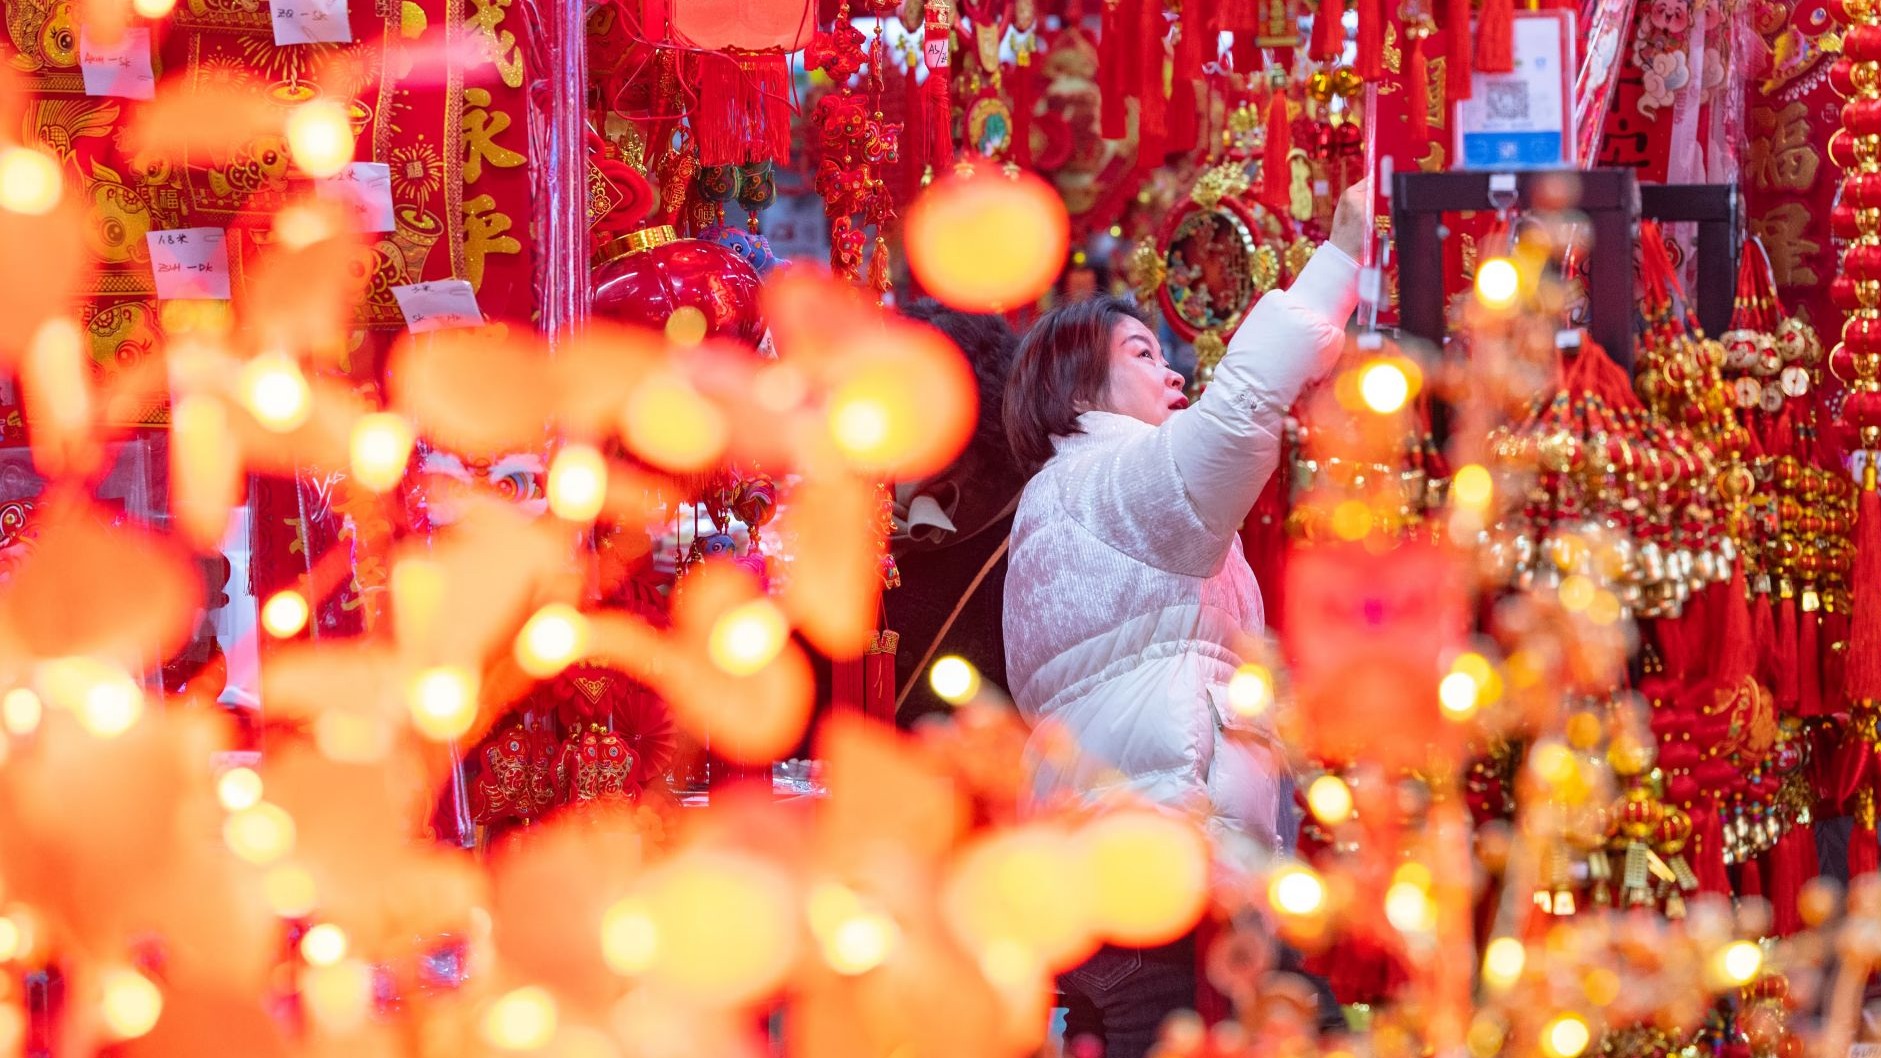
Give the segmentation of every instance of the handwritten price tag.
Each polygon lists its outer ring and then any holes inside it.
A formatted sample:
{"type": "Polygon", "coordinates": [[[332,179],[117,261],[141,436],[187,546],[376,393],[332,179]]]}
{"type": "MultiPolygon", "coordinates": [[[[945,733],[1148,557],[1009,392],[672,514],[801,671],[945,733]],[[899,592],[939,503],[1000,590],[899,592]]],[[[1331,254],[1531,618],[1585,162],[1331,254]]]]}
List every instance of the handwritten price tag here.
{"type": "Polygon", "coordinates": [[[154,98],[156,82],[152,58],[151,33],[147,27],[125,29],[117,42],[107,45],[95,40],[81,26],[79,56],[85,94],[89,96],[106,96],[145,100],[154,98]]]}
{"type": "Polygon", "coordinates": [[[159,299],[213,299],[226,300],[230,298],[230,266],[226,243],[226,230],[218,228],[190,228],[146,233],[159,299]]]}
{"type": "Polygon", "coordinates": [[[929,38],[924,41],[924,63],[930,70],[950,68],[950,40],[944,35],[937,38],[929,38]]]}
{"type": "Polygon", "coordinates": [[[346,0],[271,0],[271,18],[275,45],[288,45],[318,43],[343,43],[353,41],[346,0]]]}
{"type": "Polygon", "coordinates": [[[397,286],[391,288],[412,333],[423,333],[450,328],[482,326],[484,320],[470,283],[460,278],[397,286]]]}
{"type": "Polygon", "coordinates": [[[321,198],[334,202],[346,210],[360,232],[386,232],[395,230],[396,225],[394,216],[389,165],[384,163],[352,163],[334,177],[319,181],[318,192],[321,198]]]}

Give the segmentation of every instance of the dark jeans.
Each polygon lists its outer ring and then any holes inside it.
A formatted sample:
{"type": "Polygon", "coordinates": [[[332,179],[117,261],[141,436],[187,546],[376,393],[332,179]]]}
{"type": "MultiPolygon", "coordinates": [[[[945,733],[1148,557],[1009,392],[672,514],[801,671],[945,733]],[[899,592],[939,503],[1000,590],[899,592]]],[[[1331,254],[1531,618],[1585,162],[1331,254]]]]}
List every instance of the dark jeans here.
{"type": "Polygon", "coordinates": [[[1192,933],[1171,944],[1145,949],[1120,948],[1106,945],[1085,962],[1058,978],[1067,1009],[1064,1038],[1069,1058],[1140,1058],[1144,1058],[1156,1043],[1163,1020],[1176,1011],[1195,1008],[1197,977],[1195,937],[1192,933]],[[1080,1037],[1090,1037],[1101,1043],[1101,1052],[1092,1051],[1089,1040],[1080,1044],[1080,1037]]]}
{"type": "MultiPolygon", "coordinates": [[[[1155,948],[1135,949],[1106,945],[1084,963],[1060,976],[1058,982],[1067,1010],[1064,1039],[1067,1058],[1144,1058],[1156,1043],[1164,1018],[1177,1011],[1194,1009],[1197,1001],[1197,970],[1196,935],[1191,933],[1176,942],[1155,948]],[[1102,1046],[1093,1049],[1091,1039],[1102,1046]]],[[[1275,970],[1304,977],[1316,995],[1319,1031],[1336,1033],[1344,1030],[1343,1012],[1324,980],[1306,972],[1298,952],[1281,944],[1275,970]]]]}

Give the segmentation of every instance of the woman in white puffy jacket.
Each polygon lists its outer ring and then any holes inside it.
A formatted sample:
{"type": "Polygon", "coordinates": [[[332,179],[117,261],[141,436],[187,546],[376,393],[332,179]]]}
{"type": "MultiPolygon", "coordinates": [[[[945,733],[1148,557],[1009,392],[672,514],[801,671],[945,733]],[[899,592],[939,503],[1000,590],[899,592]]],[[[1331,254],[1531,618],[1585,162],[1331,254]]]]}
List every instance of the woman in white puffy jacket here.
{"type": "MultiPolygon", "coordinates": [[[[1305,385],[1327,373],[1342,348],[1344,327],[1355,305],[1364,202],[1354,187],[1340,201],[1331,236],[1288,289],[1265,295],[1236,331],[1206,390],[1191,409],[1154,333],[1124,304],[1108,297],[1067,304],[1040,318],[1022,343],[1005,402],[1006,431],[1022,461],[1038,469],[1022,494],[1012,531],[1004,619],[1009,678],[1016,704],[1035,729],[1033,761],[1040,798],[1100,794],[1118,789],[1207,819],[1218,837],[1281,849],[1285,761],[1265,728],[1238,723],[1227,705],[1226,685],[1264,628],[1260,590],[1239,546],[1238,527],[1277,465],[1284,418],[1305,385]]],[[[1148,1051],[1164,1014],[1195,1002],[1195,970],[1192,940],[1159,950],[1106,949],[1064,978],[1071,1011],[1066,1037],[1097,1036],[1108,1058],[1137,1058],[1148,1051]]]]}

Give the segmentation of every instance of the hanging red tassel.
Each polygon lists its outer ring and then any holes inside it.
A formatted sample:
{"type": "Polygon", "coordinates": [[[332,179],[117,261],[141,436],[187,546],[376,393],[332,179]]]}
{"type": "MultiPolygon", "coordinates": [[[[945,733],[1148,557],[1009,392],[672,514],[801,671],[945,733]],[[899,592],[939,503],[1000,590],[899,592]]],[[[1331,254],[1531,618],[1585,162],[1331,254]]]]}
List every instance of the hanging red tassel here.
{"type": "Polygon", "coordinates": [[[1257,35],[1251,31],[1237,31],[1234,35],[1231,50],[1232,65],[1235,72],[1250,77],[1264,69],[1266,65],[1262,49],[1257,42],[1257,35]]]}
{"type": "Polygon", "coordinates": [[[1689,812],[1693,825],[1691,865],[1699,881],[1699,892],[1729,896],[1731,892],[1730,878],[1723,857],[1724,839],[1721,820],[1714,805],[1708,800],[1700,800],[1689,812]]]}
{"type": "Polygon", "coordinates": [[[1472,13],[1470,0],[1447,0],[1444,15],[1445,29],[1447,36],[1446,61],[1446,99],[1451,102],[1467,99],[1471,97],[1474,41],[1472,30],[1472,13]]]}
{"type": "Polygon", "coordinates": [[[1744,898],[1762,897],[1765,893],[1764,876],[1764,862],[1760,859],[1753,859],[1740,864],[1737,874],[1738,881],[1737,896],[1744,898]]]}
{"type": "Polygon", "coordinates": [[[1482,0],[1481,12],[1476,34],[1477,48],[1475,68],[1486,73],[1507,73],[1513,71],[1513,0],[1482,0]]]}
{"type": "Polygon", "coordinates": [[[1793,824],[1781,837],[1766,858],[1766,896],[1772,904],[1774,932],[1781,937],[1801,932],[1804,925],[1798,903],[1802,886],[1820,872],[1813,828],[1793,824]]]}
{"type": "Polygon", "coordinates": [[[1262,159],[1261,200],[1273,209],[1284,211],[1290,207],[1292,133],[1288,102],[1283,88],[1275,85],[1268,107],[1265,142],[1262,159]]]}
{"type": "Polygon", "coordinates": [[[1797,653],[1798,673],[1798,714],[1805,717],[1825,716],[1822,682],[1821,647],[1821,612],[1819,608],[1811,608],[1799,615],[1799,635],[1797,653]]]}
{"type": "Polygon", "coordinates": [[[1782,713],[1795,714],[1799,700],[1798,682],[1799,650],[1799,633],[1796,601],[1792,593],[1786,590],[1776,607],[1775,647],[1771,686],[1776,706],[1782,713]]]}
{"type": "Polygon", "coordinates": [[[1874,824],[1874,811],[1872,791],[1863,791],[1867,796],[1866,806],[1858,806],[1856,824],[1850,836],[1847,857],[1847,873],[1850,880],[1881,870],[1881,845],[1878,841],[1874,824]]]}
{"type": "Polygon", "coordinates": [[[1383,55],[1384,49],[1384,25],[1385,19],[1382,0],[1356,0],[1357,18],[1355,72],[1366,81],[1377,81],[1384,73],[1383,55]]]}
{"type": "Polygon", "coordinates": [[[1423,142],[1429,139],[1430,82],[1425,47],[1427,33],[1422,27],[1411,27],[1406,30],[1410,40],[1410,51],[1406,63],[1406,90],[1410,135],[1414,141],[1423,142]]]}
{"type": "Polygon", "coordinates": [[[752,162],[788,163],[791,110],[791,83],[788,56],[769,53],[729,51],[722,53],[698,53],[692,62],[692,74],[698,90],[689,117],[703,166],[734,165],[752,162]]]}
{"type": "Polygon", "coordinates": [[[1850,624],[1847,608],[1847,601],[1844,597],[1838,604],[1838,609],[1823,616],[1823,636],[1822,640],[1824,713],[1830,715],[1846,712],[1848,702],[1845,685],[1846,653],[1850,624]],[[1840,643],[1844,649],[1834,649],[1840,643]]]}
{"type": "Polygon", "coordinates": [[[1881,496],[1877,495],[1875,464],[1869,461],[1864,470],[1864,482],[1859,498],[1854,538],[1855,555],[1850,584],[1852,618],[1846,655],[1847,661],[1844,677],[1844,692],[1851,703],[1881,701],[1881,496]]]}
{"type": "Polygon", "coordinates": [[[950,90],[952,32],[947,5],[930,0],[925,9],[924,42],[924,63],[929,73],[923,89],[925,108],[923,119],[926,135],[926,163],[936,176],[944,176],[954,160],[950,90]]]}
{"type": "Polygon", "coordinates": [[[1148,172],[1161,167],[1168,150],[1168,104],[1165,92],[1166,24],[1161,0],[1143,0],[1139,8],[1138,41],[1140,48],[1136,70],[1137,80],[1133,92],[1138,100],[1138,152],[1136,160],[1138,171],[1148,172]]]}
{"type": "Polygon", "coordinates": [[[1342,53],[1345,39],[1342,20],[1344,11],[1343,0],[1321,0],[1320,6],[1314,14],[1312,32],[1309,47],[1309,59],[1320,62],[1336,61],[1342,53]]]}
{"type": "Polygon", "coordinates": [[[1107,140],[1124,140],[1127,135],[1127,109],[1128,87],[1134,83],[1135,50],[1121,46],[1128,35],[1123,27],[1135,24],[1134,0],[1122,0],[1115,4],[1105,4],[1103,8],[1100,43],[1110,61],[1096,63],[1100,98],[1100,135],[1107,140]]]}
{"type": "Polygon", "coordinates": [[[1188,154],[1196,148],[1199,134],[1197,80],[1178,75],[1174,80],[1168,105],[1166,151],[1171,154],[1188,154]]]}

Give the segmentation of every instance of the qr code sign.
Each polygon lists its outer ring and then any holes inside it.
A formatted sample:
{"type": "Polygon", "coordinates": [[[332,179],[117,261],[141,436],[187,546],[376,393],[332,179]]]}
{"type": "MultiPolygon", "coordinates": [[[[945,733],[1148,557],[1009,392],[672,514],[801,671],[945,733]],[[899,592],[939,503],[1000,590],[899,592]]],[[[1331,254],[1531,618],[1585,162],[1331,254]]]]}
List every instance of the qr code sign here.
{"type": "Polygon", "coordinates": [[[1515,80],[1489,83],[1485,102],[1489,118],[1498,121],[1526,121],[1530,116],[1529,84],[1525,81],[1515,80]]]}

